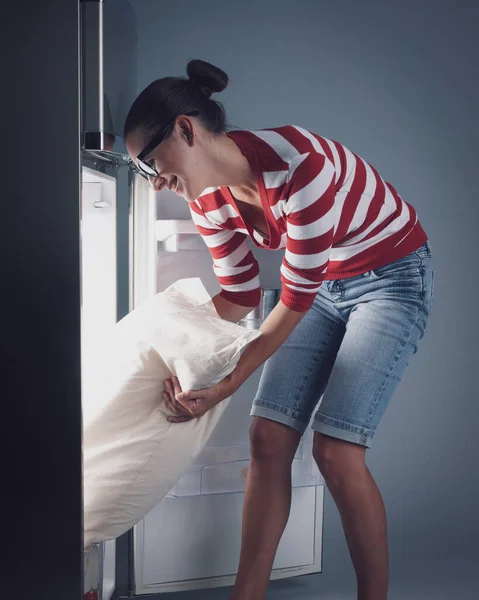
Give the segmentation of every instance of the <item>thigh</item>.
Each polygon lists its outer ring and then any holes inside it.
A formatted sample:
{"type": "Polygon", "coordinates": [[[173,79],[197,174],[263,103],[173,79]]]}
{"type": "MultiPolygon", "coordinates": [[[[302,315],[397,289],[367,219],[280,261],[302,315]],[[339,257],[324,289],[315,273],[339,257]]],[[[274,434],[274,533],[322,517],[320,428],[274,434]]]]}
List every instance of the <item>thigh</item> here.
{"type": "Polygon", "coordinates": [[[340,347],[321,403],[315,416],[313,428],[320,432],[370,447],[374,434],[409,363],[411,357],[417,350],[419,340],[423,337],[431,307],[433,269],[428,257],[417,257],[417,262],[413,265],[408,257],[400,263],[370,272],[358,286],[361,291],[357,302],[349,313],[345,334],[340,347]]]}
{"type": "Polygon", "coordinates": [[[264,417],[291,426],[302,434],[311,420],[311,416],[325,388],[345,331],[345,325],[335,312],[328,298],[327,290],[319,293],[312,307],[275,354],[265,362],[256,396],[254,400],[251,415],[264,417]]]}

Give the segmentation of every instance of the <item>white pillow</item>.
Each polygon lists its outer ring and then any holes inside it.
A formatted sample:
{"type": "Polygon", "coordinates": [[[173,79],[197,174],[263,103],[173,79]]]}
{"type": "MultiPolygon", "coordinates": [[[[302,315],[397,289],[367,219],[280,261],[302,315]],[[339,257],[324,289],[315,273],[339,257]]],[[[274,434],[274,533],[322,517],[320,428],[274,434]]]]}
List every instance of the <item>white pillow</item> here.
{"type": "Polygon", "coordinates": [[[95,543],[118,537],[137,523],[169,492],[206,443],[228,404],[228,398],[199,418],[180,424],[167,422],[169,414],[162,398],[163,380],[175,374],[184,390],[205,388],[215,384],[232,372],[245,346],[261,334],[220,318],[200,278],[181,280],[136,309],[120,321],[89,353],[84,361],[82,379],[84,486],[84,543],[86,552],[95,543]]]}

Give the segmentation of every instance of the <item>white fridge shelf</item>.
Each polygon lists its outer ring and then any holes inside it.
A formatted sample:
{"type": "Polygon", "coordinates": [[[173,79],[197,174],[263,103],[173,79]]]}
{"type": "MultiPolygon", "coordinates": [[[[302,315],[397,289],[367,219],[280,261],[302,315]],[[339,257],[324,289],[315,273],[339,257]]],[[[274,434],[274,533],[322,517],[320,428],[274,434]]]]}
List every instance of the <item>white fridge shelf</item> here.
{"type": "MultiPolygon", "coordinates": [[[[249,460],[249,444],[235,446],[215,447],[206,447],[170,492],[167,496],[177,498],[204,495],[244,492],[249,460]]],[[[292,465],[292,486],[296,488],[323,485],[324,481],[318,468],[312,456],[313,439],[306,439],[300,443],[292,465]]]]}
{"type": "Polygon", "coordinates": [[[193,221],[189,219],[162,219],[156,221],[155,226],[156,237],[159,244],[160,249],[169,252],[177,252],[183,250],[207,250],[207,247],[197,229],[193,221]]]}

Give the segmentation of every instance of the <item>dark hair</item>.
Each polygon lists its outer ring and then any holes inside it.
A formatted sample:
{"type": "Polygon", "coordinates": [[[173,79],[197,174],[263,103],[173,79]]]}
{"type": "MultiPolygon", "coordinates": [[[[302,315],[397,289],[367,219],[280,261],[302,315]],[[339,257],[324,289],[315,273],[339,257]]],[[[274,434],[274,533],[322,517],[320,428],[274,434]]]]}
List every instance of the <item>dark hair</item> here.
{"type": "Polygon", "coordinates": [[[187,77],[165,77],[154,81],[140,93],[131,107],[125,122],[124,131],[124,139],[135,130],[139,128],[148,135],[150,139],[158,132],[170,123],[172,124],[164,137],[169,136],[173,130],[173,120],[179,115],[196,111],[200,113],[198,117],[207,130],[216,134],[224,132],[226,128],[226,120],[224,108],[219,102],[211,99],[212,93],[224,90],[228,83],[228,76],[219,68],[207,62],[200,60],[191,60],[187,66],[187,77]]]}

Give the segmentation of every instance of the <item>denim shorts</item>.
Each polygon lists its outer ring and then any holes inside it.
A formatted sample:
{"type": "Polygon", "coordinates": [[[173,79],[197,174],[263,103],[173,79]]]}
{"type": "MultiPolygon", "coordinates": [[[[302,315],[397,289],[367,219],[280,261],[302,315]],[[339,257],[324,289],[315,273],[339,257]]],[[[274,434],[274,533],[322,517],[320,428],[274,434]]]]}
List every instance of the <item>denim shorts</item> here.
{"type": "Polygon", "coordinates": [[[251,414],[288,425],[303,434],[311,421],[313,430],[333,437],[370,447],[377,428],[403,375],[411,357],[417,350],[419,340],[423,337],[432,305],[434,274],[430,245],[427,241],[423,246],[404,257],[386,265],[346,279],[324,281],[310,309],[280,348],[265,363],[251,414]],[[313,419],[311,414],[318,407],[313,419]]]}

